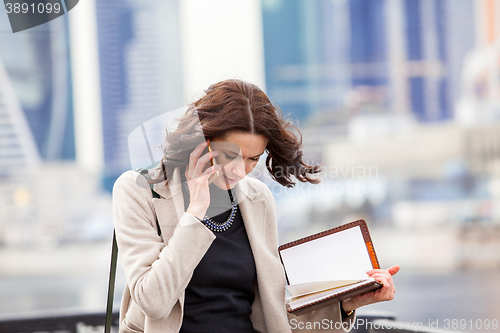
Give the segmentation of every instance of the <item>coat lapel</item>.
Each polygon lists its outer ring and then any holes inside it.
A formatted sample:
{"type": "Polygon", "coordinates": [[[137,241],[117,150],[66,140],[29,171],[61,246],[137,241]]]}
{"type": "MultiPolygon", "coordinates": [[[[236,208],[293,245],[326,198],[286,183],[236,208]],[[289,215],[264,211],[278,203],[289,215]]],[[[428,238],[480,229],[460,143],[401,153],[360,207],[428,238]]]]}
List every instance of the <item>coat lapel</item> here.
{"type": "MultiPolygon", "coordinates": [[[[165,180],[154,185],[154,191],[160,195],[160,199],[154,198],[153,203],[161,230],[163,239],[166,244],[172,235],[184,211],[184,201],[180,178],[180,173],[178,169],[176,169],[171,180],[170,179],[167,187],[165,180]]],[[[159,166],[150,171],[152,177],[156,177],[162,173],[161,168],[159,166]]]]}
{"type": "Polygon", "coordinates": [[[239,207],[242,215],[243,221],[255,260],[257,265],[258,259],[262,252],[266,250],[266,201],[255,196],[257,191],[253,186],[252,187],[244,177],[238,184],[236,194],[239,207]]]}
{"type": "Polygon", "coordinates": [[[262,309],[258,310],[258,317],[262,313],[265,323],[259,323],[267,328],[267,332],[289,332],[286,311],[284,306],[285,302],[285,281],[283,268],[277,254],[277,230],[268,230],[267,227],[276,228],[271,219],[276,218],[272,214],[267,211],[268,204],[265,199],[258,198],[256,189],[249,186],[246,198],[239,203],[240,208],[249,241],[255,261],[257,276],[257,283],[262,309]]]}

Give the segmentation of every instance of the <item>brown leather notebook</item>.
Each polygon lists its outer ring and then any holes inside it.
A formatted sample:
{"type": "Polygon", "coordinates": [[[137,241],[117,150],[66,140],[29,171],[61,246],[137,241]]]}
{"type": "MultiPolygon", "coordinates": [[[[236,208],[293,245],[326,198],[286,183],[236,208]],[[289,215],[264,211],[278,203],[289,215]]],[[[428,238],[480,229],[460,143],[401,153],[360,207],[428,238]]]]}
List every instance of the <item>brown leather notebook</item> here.
{"type": "Polygon", "coordinates": [[[358,220],[279,246],[279,252],[281,261],[284,267],[288,284],[287,311],[297,315],[312,311],[327,305],[380,288],[382,284],[367,276],[366,271],[375,268],[380,268],[366,222],[362,220],[358,220]]]}

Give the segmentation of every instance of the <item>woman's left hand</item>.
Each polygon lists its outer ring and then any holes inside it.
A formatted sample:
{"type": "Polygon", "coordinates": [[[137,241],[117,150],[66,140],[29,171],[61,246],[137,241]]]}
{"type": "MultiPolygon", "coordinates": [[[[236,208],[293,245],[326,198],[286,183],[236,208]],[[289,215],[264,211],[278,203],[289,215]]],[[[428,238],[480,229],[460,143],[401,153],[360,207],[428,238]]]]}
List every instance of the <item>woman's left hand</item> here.
{"type": "Polygon", "coordinates": [[[393,281],[392,276],[399,272],[400,267],[397,265],[391,267],[386,270],[378,269],[373,269],[367,272],[368,275],[376,280],[381,283],[382,283],[382,287],[376,290],[360,295],[353,297],[342,302],[342,304],[344,311],[349,312],[357,308],[370,304],[379,302],[392,300],[396,291],[393,281]]]}

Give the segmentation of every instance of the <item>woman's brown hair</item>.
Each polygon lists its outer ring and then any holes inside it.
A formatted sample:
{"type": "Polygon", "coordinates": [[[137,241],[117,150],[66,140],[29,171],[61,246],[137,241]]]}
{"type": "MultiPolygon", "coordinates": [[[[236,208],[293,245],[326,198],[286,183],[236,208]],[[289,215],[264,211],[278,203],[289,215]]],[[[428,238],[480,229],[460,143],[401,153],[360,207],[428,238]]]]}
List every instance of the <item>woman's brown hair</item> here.
{"type": "Polygon", "coordinates": [[[266,167],[275,181],[287,187],[293,187],[295,183],[292,179],[292,175],[302,182],[318,183],[320,179],[310,178],[311,174],[319,173],[321,165],[308,165],[303,161],[302,138],[298,129],[292,125],[292,121],[284,119],[281,110],[273,105],[265,93],[256,85],[235,79],[230,79],[212,85],[206,90],[206,94],[188,107],[186,114],[180,119],[177,129],[167,135],[163,148],[164,154],[163,165],[166,178],[169,179],[173,174],[174,169],[178,167],[185,167],[188,163],[191,150],[181,149],[187,145],[193,147],[199,142],[203,135],[205,140],[211,140],[215,138],[222,138],[230,132],[235,131],[262,135],[268,139],[266,149],[268,153],[266,161],[266,167]]]}

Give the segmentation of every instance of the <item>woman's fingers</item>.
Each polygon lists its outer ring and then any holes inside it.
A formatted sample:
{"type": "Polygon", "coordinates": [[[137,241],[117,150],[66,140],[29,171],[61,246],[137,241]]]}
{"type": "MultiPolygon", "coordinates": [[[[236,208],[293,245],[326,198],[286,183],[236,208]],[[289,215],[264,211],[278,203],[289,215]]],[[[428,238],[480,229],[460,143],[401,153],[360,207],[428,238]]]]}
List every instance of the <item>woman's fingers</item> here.
{"type": "Polygon", "coordinates": [[[390,286],[388,280],[389,279],[391,278],[386,275],[384,275],[382,274],[377,273],[371,276],[371,277],[375,279],[377,281],[383,284],[383,286],[389,288],[390,286]]]}
{"type": "Polygon", "coordinates": [[[396,274],[400,269],[399,265],[394,265],[386,270],[378,269],[373,269],[366,272],[369,276],[373,275],[375,273],[388,272],[391,276],[396,274]]]}
{"type": "Polygon", "coordinates": [[[353,297],[353,301],[357,304],[366,305],[379,302],[385,301],[389,301],[393,299],[395,295],[396,289],[394,285],[392,276],[398,272],[400,267],[397,265],[391,267],[386,270],[380,269],[374,269],[367,271],[367,274],[378,282],[382,283],[382,287],[374,291],[370,292],[357,296],[353,297]]]}
{"type": "Polygon", "coordinates": [[[194,171],[198,161],[199,157],[202,152],[208,145],[208,141],[205,141],[201,143],[191,152],[189,160],[189,164],[191,167],[190,169],[194,171]]]}
{"type": "Polygon", "coordinates": [[[211,175],[221,169],[223,165],[218,165],[210,166],[209,161],[220,153],[217,151],[212,151],[207,153],[202,156],[201,155],[210,142],[206,141],[199,144],[191,153],[189,157],[189,163],[186,167],[186,177],[190,193],[190,203],[187,212],[192,214],[200,219],[203,218],[210,203],[209,183],[209,179],[211,175]],[[208,163],[209,167],[204,170],[208,163]]]}
{"type": "Polygon", "coordinates": [[[218,155],[220,153],[217,151],[213,151],[207,153],[198,159],[195,169],[195,173],[198,175],[204,174],[203,173],[203,169],[210,159],[218,155]]]}
{"type": "Polygon", "coordinates": [[[186,175],[187,179],[193,179],[201,176],[204,174],[203,169],[210,159],[215,157],[220,153],[217,151],[213,151],[207,153],[201,157],[200,156],[203,151],[208,145],[208,141],[206,141],[201,143],[192,151],[190,155],[189,164],[186,168],[186,175]]]}
{"type": "Polygon", "coordinates": [[[396,274],[400,269],[400,266],[399,265],[395,265],[387,269],[391,275],[391,276],[396,274]]]}
{"type": "Polygon", "coordinates": [[[219,170],[222,168],[222,165],[219,165],[217,164],[211,167],[207,168],[203,174],[203,176],[205,176],[210,175],[219,170]]]}
{"type": "Polygon", "coordinates": [[[379,289],[381,299],[378,301],[391,300],[394,298],[395,288],[392,280],[392,276],[390,274],[386,273],[376,273],[372,275],[374,279],[383,284],[383,288],[379,289]]]}

